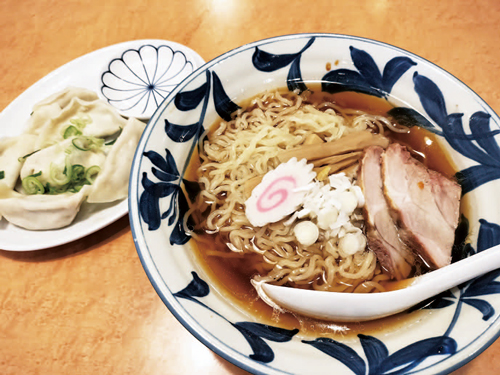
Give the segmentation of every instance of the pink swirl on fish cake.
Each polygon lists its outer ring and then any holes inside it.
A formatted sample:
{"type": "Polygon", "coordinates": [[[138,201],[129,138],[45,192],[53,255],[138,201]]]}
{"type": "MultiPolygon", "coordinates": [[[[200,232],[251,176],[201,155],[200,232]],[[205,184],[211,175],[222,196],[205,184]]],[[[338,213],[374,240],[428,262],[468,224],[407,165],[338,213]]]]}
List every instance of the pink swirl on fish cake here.
{"type": "Polygon", "coordinates": [[[292,189],[296,187],[297,183],[295,178],[291,176],[283,176],[273,181],[270,185],[268,185],[259,198],[256,203],[256,207],[259,212],[266,212],[271,210],[279,206],[286,201],[292,189]],[[283,181],[290,182],[293,186],[289,189],[282,187],[276,190],[272,191],[273,186],[283,181]],[[268,201],[272,201],[277,194],[279,196],[278,201],[269,207],[266,207],[263,201],[265,199],[268,201]],[[272,192],[269,194],[270,190],[272,192]]]}

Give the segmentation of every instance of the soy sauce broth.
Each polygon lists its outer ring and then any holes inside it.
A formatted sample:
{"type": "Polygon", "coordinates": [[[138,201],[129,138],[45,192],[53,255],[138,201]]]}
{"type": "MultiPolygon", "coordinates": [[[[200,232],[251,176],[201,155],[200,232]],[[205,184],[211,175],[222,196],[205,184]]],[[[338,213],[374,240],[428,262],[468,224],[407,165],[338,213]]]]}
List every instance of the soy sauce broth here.
{"type": "MultiPolygon", "coordinates": [[[[228,299],[240,309],[249,315],[249,319],[288,329],[299,328],[301,337],[320,336],[336,338],[347,338],[361,333],[366,334],[399,330],[419,323],[427,316],[431,314],[430,310],[418,310],[411,313],[404,312],[390,317],[362,323],[336,323],[305,317],[295,313],[278,313],[260,299],[250,281],[254,275],[260,271],[262,260],[258,254],[240,254],[228,252],[226,245],[217,240],[217,236],[205,234],[197,241],[190,241],[197,261],[211,282],[211,286],[228,299]],[[225,253],[224,257],[212,255],[215,253],[225,253]]],[[[427,130],[414,126],[404,133],[387,132],[386,136],[392,141],[400,143],[408,147],[413,156],[429,168],[437,171],[452,179],[457,170],[451,159],[441,147],[435,135],[427,130]]],[[[348,92],[333,94],[321,92],[318,83],[306,102],[331,101],[343,107],[363,110],[368,113],[387,116],[387,112],[394,107],[386,100],[363,94],[348,92]]],[[[194,153],[185,176],[188,180],[196,180],[196,171],[200,165],[198,156],[194,153]]],[[[411,279],[398,282],[392,281],[387,284],[387,290],[402,289],[411,283],[411,279]]],[[[240,104],[244,108],[249,108],[251,99],[240,104]]],[[[212,129],[217,128],[215,123],[212,129]]]]}

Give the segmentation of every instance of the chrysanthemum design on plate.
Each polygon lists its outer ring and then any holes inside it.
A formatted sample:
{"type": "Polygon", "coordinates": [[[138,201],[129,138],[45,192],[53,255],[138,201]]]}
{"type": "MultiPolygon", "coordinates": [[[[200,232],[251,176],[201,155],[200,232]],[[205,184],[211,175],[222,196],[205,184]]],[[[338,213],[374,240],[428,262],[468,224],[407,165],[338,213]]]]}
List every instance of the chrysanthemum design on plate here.
{"type": "Polygon", "coordinates": [[[173,49],[167,45],[154,46],[147,44],[137,49],[131,49],[124,51],[120,58],[113,59],[109,64],[108,69],[101,77],[102,84],[101,91],[109,103],[119,110],[121,114],[147,120],[171,91],[196,68],[183,51],[173,49]]]}
{"type": "MultiPolygon", "coordinates": [[[[329,71],[322,77],[322,90],[332,93],[344,91],[356,91],[384,98],[390,94],[394,85],[403,75],[411,73],[415,91],[429,120],[412,108],[400,107],[393,108],[389,113],[403,124],[417,124],[444,138],[454,150],[478,164],[457,173],[465,194],[490,181],[500,178],[500,148],[494,138],[500,131],[490,129],[490,115],[482,111],[475,112],[469,119],[470,134],[465,133],[463,113],[446,113],[445,99],[439,87],[430,79],[418,73],[418,64],[406,56],[396,57],[388,61],[376,61],[368,52],[350,46],[350,54],[355,70],[343,69],[329,71]],[[382,73],[378,66],[383,66],[382,73]]],[[[414,308],[435,309],[454,309],[454,313],[444,334],[419,340],[391,353],[382,339],[372,336],[358,334],[361,351],[339,341],[324,337],[300,341],[305,345],[310,346],[342,363],[355,374],[391,374],[416,373],[463,350],[453,333],[465,305],[477,310],[485,321],[498,318],[498,313],[485,296],[500,293],[499,271],[495,271],[450,290],[414,308]]],[[[188,195],[196,195],[197,184],[184,179],[178,169],[173,155],[166,148],[164,156],[150,150],[143,153],[151,163],[151,172],[142,174],[142,192],[139,205],[140,215],[150,231],[154,231],[161,227],[163,219],[171,228],[170,243],[180,245],[187,243],[189,239],[183,227],[183,217],[188,208],[187,200],[179,184],[184,183],[188,195]],[[168,211],[160,212],[161,199],[170,199],[168,211]]],[[[205,83],[193,90],[179,92],[174,99],[177,110],[196,113],[197,121],[189,124],[174,124],[165,119],[165,132],[172,142],[185,143],[192,151],[204,130],[203,125],[208,103],[211,99],[219,116],[228,121],[232,112],[239,108],[226,94],[218,73],[215,69],[206,71],[205,83]]],[[[253,322],[232,322],[201,301],[210,293],[210,286],[193,271],[191,283],[173,296],[205,307],[234,327],[246,338],[251,349],[246,355],[253,360],[268,364],[276,358],[268,342],[284,343],[293,339],[299,330],[289,330],[253,322]]],[[[262,72],[271,72],[280,69],[288,69],[286,84],[290,90],[307,90],[307,81],[302,76],[300,66],[301,59],[315,41],[314,36],[305,42],[302,49],[284,54],[267,53],[264,48],[255,47],[252,56],[252,67],[262,72]]],[[[469,222],[463,216],[457,232],[455,254],[459,256],[469,256],[500,243],[500,226],[481,218],[476,249],[469,245],[460,245],[468,234],[469,222]]]]}

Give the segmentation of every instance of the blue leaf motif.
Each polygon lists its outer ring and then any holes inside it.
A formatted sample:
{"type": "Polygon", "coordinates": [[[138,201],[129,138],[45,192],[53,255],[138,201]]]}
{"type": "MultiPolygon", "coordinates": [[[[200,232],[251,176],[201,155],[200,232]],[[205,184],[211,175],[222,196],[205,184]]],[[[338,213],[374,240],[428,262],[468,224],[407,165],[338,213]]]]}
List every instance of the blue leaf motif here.
{"type": "Polygon", "coordinates": [[[256,69],[265,72],[272,72],[276,70],[280,69],[290,64],[295,58],[297,54],[283,54],[279,55],[266,52],[256,47],[254,53],[252,57],[252,62],[256,69]]]}
{"type": "Polygon", "coordinates": [[[225,318],[216,311],[197,299],[205,297],[210,294],[210,288],[208,284],[204,280],[200,278],[196,272],[192,271],[191,273],[193,278],[191,282],[185,288],[180,291],[173,294],[176,297],[185,299],[195,303],[209,310],[214,314],[218,316],[227,321],[225,318]]]}
{"type": "Polygon", "coordinates": [[[204,84],[194,90],[181,92],[176,95],[174,101],[175,105],[179,110],[184,111],[189,111],[195,109],[201,102],[207,94],[208,87],[208,83],[206,81],[204,84]]]}
{"type": "Polygon", "coordinates": [[[436,127],[422,115],[413,109],[404,107],[396,107],[391,109],[387,112],[399,125],[409,127],[418,126],[434,133],[442,135],[442,132],[436,129],[436,127]]]}
{"type": "Polygon", "coordinates": [[[180,291],[174,294],[174,296],[181,298],[187,299],[193,301],[198,302],[194,297],[200,298],[205,297],[210,293],[210,289],[208,284],[198,276],[196,272],[192,271],[193,280],[186,287],[180,291]]]}
{"type": "Polygon", "coordinates": [[[252,57],[252,62],[255,68],[261,71],[266,72],[272,72],[279,69],[283,68],[287,66],[311,46],[315,39],[313,36],[308,42],[298,53],[288,54],[274,54],[266,52],[256,47],[255,51],[252,57]]]}
{"type": "Polygon", "coordinates": [[[492,281],[500,276],[500,270],[496,270],[482,276],[474,280],[467,289],[463,295],[463,297],[477,296],[500,293],[500,282],[492,281]]]}
{"type": "Polygon", "coordinates": [[[436,298],[424,308],[428,309],[441,309],[452,305],[456,303],[456,297],[454,296],[439,296],[436,298]]]}
{"type": "Polygon", "coordinates": [[[159,201],[151,194],[146,191],[144,191],[141,195],[139,202],[139,209],[142,219],[148,224],[148,228],[150,231],[158,229],[161,223],[159,204],[159,201]]]}
{"type": "Polygon", "coordinates": [[[250,345],[253,353],[249,355],[250,358],[260,362],[268,363],[274,360],[274,352],[263,339],[281,343],[290,341],[299,331],[298,329],[290,330],[259,323],[247,322],[242,322],[232,323],[216,311],[197,299],[207,296],[210,292],[210,288],[208,284],[197,275],[195,271],[191,272],[193,279],[185,288],[178,292],[173,294],[174,296],[192,301],[209,310],[216,315],[228,322],[240,332],[250,345]]]}
{"type": "Polygon", "coordinates": [[[500,178],[500,168],[491,167],[491,166],[476,165],[468,168],[461,171],[457,172],[456,177],[460,183],[462,187],[462,196],[487,182],[495,180],[500,178]]]}
{"type": "MultiPolygon", "coordinates": [[[[188,242],[191,238],[186,232],[184,225],[184,217],[188,210],[189,210],[189,206],[183,191],[179,186],[177,199],[173,199],[173,204],[178,204],[178,213],[177,220],[175,224],[172,232],[170,236],[170,243],[173,244],[182,245],[188,242]]],[[[176,213],[174,207],[174,212],[169,221],[169,225],[173,224],[176,213]]],[[[191,217],[189,217],[187,221],[188,227],[194,227],[191,217]]]]}
{"type": "Polygon", "coordinates": [[[166,155],[165,159],[155,151],[147,151],[142,154],[147,157],[152,163],[154,165],[162,171],[168,174],[172,175],[179,176],[179,173],[176,166],[175,160],[169,150],[165,149],[166,155]]]}
{"type": "Polygon", "coordinates": [[[486,321],[492,317],[494,315],[495,311],[491,304],[483,300],[471,298],[463,298],[462,301],[467,304],[475,308],[481,312],[483,316],[482,317],[483,320],[486,321]]]}
{"type": "Polygon", "coordinates": [[[306,91],[307,87],[303,81],[300,68],[300,61],[302,57],[298,56],[291,65],[287,78],[287,86],[289,91],[293,91],[297,90],[301,92],[306,91]]]}
{"type": "Polygon", "coordinates": [[[447,140],[451,147],[471,159],[476,161],[481,164],[498,167],[498,162],[473,143],[470,141],[474,139],[474,136],[466,135],[463,126],[462,120],[463,114],[459,113],[455,113],[448,116],[446,122],[441,125],[445,139],[447,140]]]}
{"type": "Polygon", "coordinates": [[[174,124],[165,119],[165,131],[169,138],[175,142],[181,143],[186,142],[192,139],[198,133],[200,126],[199,122],[193,124],[187,125],[180,125],[174,124]]]}
{"type": "Polygon", "coordinates": [[[295,334],[296,334],[300,331],[297,329],[290,330],[272,326],[265,324],[249,322],[240,322],[235,324],[247,330],[260,337],[271,341],[278,342],[287,342],[291,340],[295,334]]]}
{"type": "Polygon", "coordinates": [[[357,375],[366,375],[366,365],[364,361],[353,349],[346,345],[329,338],[320,337],[322,338],[317,338],[313,341],[302,340],[303,343],[308,344],[328,355],[336,359],[345,365],[357,375]]]}
{"type": "Polygon", "coordinates": [[[165,173],[161,171],[160,171],[153,167],[152,170],[153,175],[162,181],[169,182],[177,180],[179,177],[180,176],[168,173],[165,173]]]}
{"type": "Polygon", "coordinates": [[[493,137],[500,132],[499,130],[493,131],[490,130],[490,115],[484,112],[478,111],[471,116],[470,121],[470,128],[475,140],[477,140],[477,143],[493,158],[498,161],[500,160],[500,148],[496,142],[493,137]]]}
{"type": "Polygon", "coordinates": [[[369,375],[377,374],[381,371],[379,371],[381,363],[388,357],[389,353],[385,344],[381,341],[374,337],[360,334],[358,336],[362,345],[363,349],[368,361],[369,369],[369,375]]]}
{"type": "MultiPolygon", "coordinates": [[[[373,337],[359,334],[359,338],[368,361],[368,375],[388,373],[395,375],[403,374],[417,366],[423,361],[430,356],[439,355],[454,354],[457,349],[457,342],[452,338],[444,336],[425,339],[409,345],[388,356],[388,351],[385,345],[379,340],[373,337]]],[[[350,347],[329,338],[318,338],[313,341],[301,341],[312,346],[328,355],[338,360],[349,368],[357,375],[365,375],[367,366],[361,357],[350,347]]]]}
{"type": "Polygon", "coordinates": [[[407,57],[395,57],[388,62],[384,68],[382,79],[383,86],[384,91],[390,93],[394,85],[401,77],[405,73],[413,66],[417,65],[414,61],[407,57]]]}
{"type": "Polygon", "coordinates": [[[353,62],[355,66],[358,70],[361,75],[368,84],[374,87],[379,88],[383,88],[382,81],[382,77],[378,68],[374,60],[368,53],[364,51],[351,46],[350,45],[351,57],[353,62]]]}
{"type": "MultiPolygon", "coordinates": [[[[168,209],[161,215],[161,219],[163,220],[167,218],[168,217],[172,217],[170,216],[175,215],[175,211],[174,210],[176,205],[174,204],[173,203],[171,199],[171,203],[168,209]]],[[[175,199],[176,195],[177,194],[173,194],[172,197],[172,199],[175,199]]]]}
{"type": "Polygon", "coordinates": [[[154,183],[148,179],[147,174],[143,173],[142,185],[145,191],[153,196],[158,199],[166,197],[174,193],[179,188],[177,185],[170,183],[163,183],[165,182],[158,183],[154,183]]]}
{"type": "Polygon", "coordinates": [[[442,92],[434,82],[426,77],[415,73],[413,77],[416,92],[424,109],[431,118],[435,122],[442,128],[442,134],[448,142],[450,146],[463,155],[479,163],[480,165],[470,167],[457,173],[456,176],[462,186],[462,196],[485,183],[500,178],[500,148],[493,137],[500,134],[500,130],[490,131],[490,117],[487,113],[480,111],[473,114],[469,120],[469,126],[472,134],[466,134],[463,125],[463,113],[447,114],[445,102],[442,92]],[[478,146],[473,141],[477,142],[478,146]]]}
{"type": "Polygon", "coordinates": [[[439,125],[442,127],[447,123],[446,119],[447,115],[446,107],[444,97],[438,86],[432,81],[426,77],[415,72],[413,78],[416,93],[418,94],[420,101],[428,115],[439,125]]]}
{"type": "MultiPolygon", "coordinates": [[[[500,270],[495,270],[475,279],[463,286],[464,291],[462,291],[461,301],[479,310],[483,315],[483,319],[487,320],[493,316],[495,311],[489,302],[475,298],[470,298],[491,294],[496,294],[500,293],[500,282],[494,281],[500,277],[500,270]]],[[[478,253],[490,247],[500,244],[500,226],[494,223],[490,223],[483,219],[479,219],[480,227],[478,235],[478,253]]]]}
{"type": "Polygon", "coordinates": [[[478,253],[486,249],[494,246],[500,244],[500,225],[493,223],[491,223],[483,219],[479,219],[480,227],[478,235],[478,253]]]}
{"type": "Polygon", "coordinates": [[[267,343],[263,339],[244,328],[235,323],[233,325],[244,337],[250,345],[250,346],[254,354],[250,354],[249,357],[254,360],[265,363],[268,363],[274,360],[274,353],[267,343]]]}
{"type": "Polygon", "coordinates": [[[439,309],[447,307],[452,305],[456,303],[456,298],[453,293],[449,289],[437,295],[419,303],[408,310],[408,313],[422,309],[439,309]]]}
{"type": "Polygon", "coordinates": [[[322,91],[334,94],[339,92],[352,91],[363,93],[379,97],[383,97],[383,93],[378,90],[378,89],[371,87],[362,75],[355,71],[344,69],[340,69],[331,71],[324,75],[322,79],[322,91]]]}
{"type": "Polygon", "coordinates": [[[148,179],[147,174],[143,172],[142,185],[144,188],[139,201],[139,212],[144,221],[148,224],[148,228],[150,231],[158,229],[161,223],[161,219],[159,205],[159,199],[165,197],[174,193],[179,188],[175,185],[170,183],[154,183],[148,179]]]}
{"type": "Polygon", "coordinates": [[[267,343],[262,339],[264,338],[271,341],[280,342],[289,342],[295,334],[299,331],[298,329],[290,330],[270,326],[265,324],[246,322],[238,322],[232,324],[245,338],[252,348],[253,354],[249,355],[250,358],[260,362],[267,363],[271,362],[274,358],[274,353],[267,343]]]}
{"type": "Polygon", "coordinates": [[[168,226],[172,226],[174,223],[176,219],[177,215],[177,202],[178,190],[172,197],[171,202],[170,200],[170,205],[167,211],[162,215],[162,219],[164,219],[168,217],[168,226]]]}
{"type": "Polygon", "coordinates": [[[213,79],[213,96],[215,108],[219,116],[226,121],[231,121],[231,114],[241,108],[230,99],[224,90],[221,80],[215,72],[212,73],[213,79]]]}
{"type": "Polygon", "coordinates": [[[346,91],[353,91],[367,94],[379,97],[385,97],[392,89],[394,85],[406,71],[417,64],[407,57],[396,57],[390,60],[385,66],[382,74],[373,58],[365,51],[349,46],[352,60],[358,71],[346,69],[340,69],[328,72],[323,78],[322,90],[331,93],[336,93],[346,91]]]}
{"type": "Polygon", "coordinates": [[[156,166],[161,170],[152,167],[152,172],[158,179],[162,181],[169,182],[174,181],[179,178],[179,173],[173,156],[169,150],[165,149],[166,156],[164,160],[157,152],[153,151],[144,152],[143,156],[144,155],[156,166]]]}
{"type": "Polygon", "coordinates": [[[417,366],[428,357],[436,355],[456,354],[457,344],[453,338],[444,336],[439,336],[422,340],[409,345],[397,351],[381,362],[380,373],[384,373],[389,372],[393,375],[406,373],[411,369],[417,366]],[[396,371],[390,371],[394,369],[400,369],[396,371]],[[406,365],[405,369],[400,367],[406,365]]]}

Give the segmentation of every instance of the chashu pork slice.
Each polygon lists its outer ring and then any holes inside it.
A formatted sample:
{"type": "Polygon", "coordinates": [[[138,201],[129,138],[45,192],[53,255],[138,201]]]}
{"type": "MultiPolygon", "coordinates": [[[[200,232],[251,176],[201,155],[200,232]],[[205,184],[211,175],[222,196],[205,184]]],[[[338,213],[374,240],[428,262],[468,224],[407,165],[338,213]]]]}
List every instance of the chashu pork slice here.
{"type": "Polygon", "coordinates": [[[400,236],[403,240],[415,253],[419,255],[429,268],[434,269],[448,265],[451,261],[451,253],[454,241],[456,228],[458,224],[461,192],[461,188],[459,184],[437,172],[429,170],[421,163],[412,157],[406,148],[398,144],[391,144],[382,155],[382,172],[385,195],[397,223],[400,228],[400,236]]]}
{"type": "Polygon", "coordinates": [[[360,163],[360,172],[358,178],[358,183],[363,191],[365,198],[364,214],[367,229],[366,232],[369,248],[374,251],[382,267],[394,278],[400,280],[406,278],[410,274],[414,260],[413,254],[399,238],[396,226],[391,216],[389,207],[385,198],[383,191],[383,185],[381,173],[381,156],[384,151],[381,147],[372,146],[366,149],[360,163]]]}

